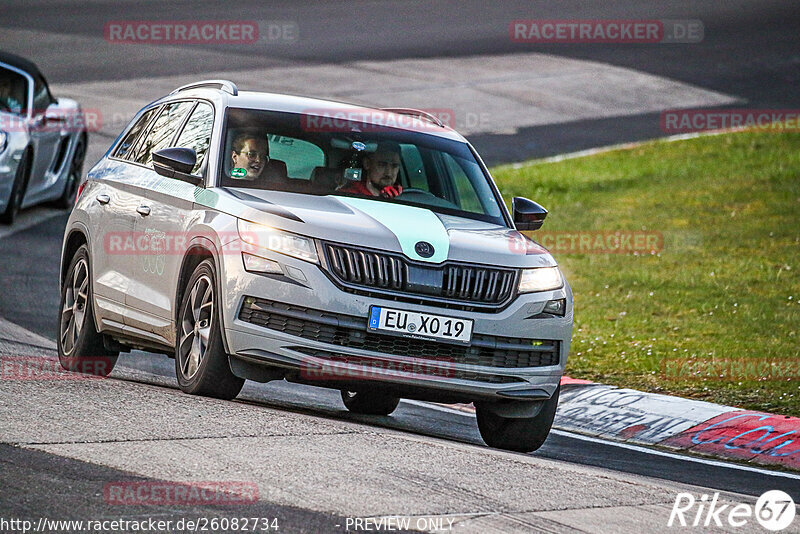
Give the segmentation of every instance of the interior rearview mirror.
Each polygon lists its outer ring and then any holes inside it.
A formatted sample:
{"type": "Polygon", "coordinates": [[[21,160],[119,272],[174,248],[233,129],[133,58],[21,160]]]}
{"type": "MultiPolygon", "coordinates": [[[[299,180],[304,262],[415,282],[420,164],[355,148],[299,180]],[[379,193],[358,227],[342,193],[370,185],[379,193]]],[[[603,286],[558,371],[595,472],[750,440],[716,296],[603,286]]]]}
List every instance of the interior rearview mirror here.
{"type": "Polygon", "coordinates": [[[517,230],[522,231],[534,231],[540,229],[548,213],[544,207],[533,201],[523,197],[514,197],[512,203],[513,221],[517,230]]]}

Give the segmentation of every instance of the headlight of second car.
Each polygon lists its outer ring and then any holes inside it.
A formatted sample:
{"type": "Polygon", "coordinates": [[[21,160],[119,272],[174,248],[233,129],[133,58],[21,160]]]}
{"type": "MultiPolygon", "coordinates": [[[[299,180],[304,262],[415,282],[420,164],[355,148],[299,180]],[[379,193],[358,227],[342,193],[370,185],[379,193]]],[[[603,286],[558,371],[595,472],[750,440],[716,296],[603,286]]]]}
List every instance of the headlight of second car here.
{"type": "Polygon", "coordinates": [[[563,286],[563,279],[558,267],[548,267],[542,268],[524,269],[520,278],[519,289],[520,293],[536,292],[559,289],[563,286]]]}
{"type": "Polygon", "coordinates": [[[262,248],[270,250],[309,262],[318,263],[318,258],[314,242],[311,238],[287,232],[263,225],[254,223],[239,219],[237,222],[239,235],[243,242],[262,248]]]}

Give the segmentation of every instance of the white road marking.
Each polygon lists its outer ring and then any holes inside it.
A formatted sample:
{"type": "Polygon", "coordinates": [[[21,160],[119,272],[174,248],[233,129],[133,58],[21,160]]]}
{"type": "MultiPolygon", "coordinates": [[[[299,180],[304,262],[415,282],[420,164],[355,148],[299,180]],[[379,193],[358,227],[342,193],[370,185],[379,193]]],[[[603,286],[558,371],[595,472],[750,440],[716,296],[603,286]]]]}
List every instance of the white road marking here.
{"type": "MultiPolygon", "coordinates": [[[[621,442],[611,441],[557,429],[552,429],[551,433],[562,436],[585,441],[617,447],[647,454],[719,467],[733,469],[761,474],[769,476],[800,480],[800,475],[763,469],[731,463],[692,456],[678,454],[621,442]]],[[[401,402],[446,413],[454,414],[469,417],[475,417],[471,413],[451,408],[419,401],[403,399],[401,402]]]]}
{"type": "Polygon", "coordinates": [[[626,449],[653,455],[688,461],[702,464],[751,472],[771,476],[800,480],[800,475],[790,473],[760,469],[759,468],[721,461],[678,454],[620,442],[609,441],[594,437],[556,429],[553,429],[552,432],[558,435],[595,443],[610,445],[626,449]]]}

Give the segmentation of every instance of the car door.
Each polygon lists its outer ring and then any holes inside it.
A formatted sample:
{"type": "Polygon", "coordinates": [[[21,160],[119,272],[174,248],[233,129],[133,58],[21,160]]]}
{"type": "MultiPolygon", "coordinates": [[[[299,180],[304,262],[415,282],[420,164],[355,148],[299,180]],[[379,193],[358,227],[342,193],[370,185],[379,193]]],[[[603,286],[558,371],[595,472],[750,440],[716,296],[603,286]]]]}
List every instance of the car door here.
{"type": "Polygon", "coordinates": [[[161,108],[155,107],[142,113],[124,135],[110,156],[89,172],[89,179],[98,183],[87,194],[92,195],[86,208],[91,227],[92,249],[93,292],[95,297],[97,320],[103,327],[122,331],[124,326],[125,298],[130,289],[132,272],[130,263],[137,257],[134,229],[139,201],[135,184],[143,179],[142,174],[147,170],[132,163],[136,144],[146,133],[161,108]]]}
{"type": "Polygon", "coordinates": [[[196,187],[190,183],[157,175],[152,168],[152,152],[172,146],[184,146],[195,149],[198,154],[198,162],[194,171],[199,172],[209,145],[213,120],[213,108],[206,102],[183,101],[167,105],[153,128],[147,158],[140,154],[140,161],[147,167],[151,179],[138,190],[139,204],[134,233],[144,243],[149,243],[147,251],[139,255],[138,261],[133,262],[134,273],[130,290],[126,298],[126,304],[129,309],[126,324],[161,344],[172,345],[174,341],[174,298],[178,275],[184,252],[182,240],[190,223],[196,187]]]}
{"type": "Polygon", "coordinates": [[[36,77],[34,81],[33,108],[32,118],[29,131],[34,154],[34,158],[26,192],[26,197],[31,200],[44,189],[50,186],[55,179],[52,168],[63,136],[61,125],[48,123],[46,116],[47,108],[54,102],[43,79],[36,77]]]}

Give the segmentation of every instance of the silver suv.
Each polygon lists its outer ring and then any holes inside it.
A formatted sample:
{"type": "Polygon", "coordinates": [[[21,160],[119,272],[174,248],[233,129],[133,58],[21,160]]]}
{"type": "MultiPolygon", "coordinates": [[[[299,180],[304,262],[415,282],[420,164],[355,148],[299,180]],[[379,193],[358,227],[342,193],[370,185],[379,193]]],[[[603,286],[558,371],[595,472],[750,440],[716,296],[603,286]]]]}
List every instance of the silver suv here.
{"type": "Polygon", "coordinates": [[[389,415],[402,397],[449,403],[475,403],[480,434],[490,446],[519,451],[534,451],[545,441],[553,420],[572,333],[572,293],[551,255],[519,231],[539,229],[548,212],[531,200],[515,197],[510,215],[486,168],[471,144],[433,115],[411,109],[375,109],[293,96],[239,91],[231,81],[213,80],[182,87],[142,109],[88,174],[66,228],[62,251],[59,356],[65,369],[104,375],[110,374],[119,352],[135,348],[163,353],[175,359],[177,381],[184,392],[228,399],[236,397],[246,379],[262,382],[280,379],[338,389],[347,408],[356,413],[389,415]]]}

